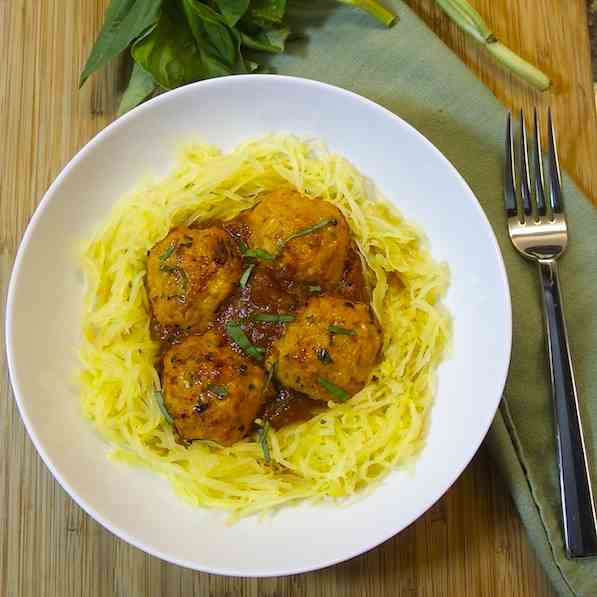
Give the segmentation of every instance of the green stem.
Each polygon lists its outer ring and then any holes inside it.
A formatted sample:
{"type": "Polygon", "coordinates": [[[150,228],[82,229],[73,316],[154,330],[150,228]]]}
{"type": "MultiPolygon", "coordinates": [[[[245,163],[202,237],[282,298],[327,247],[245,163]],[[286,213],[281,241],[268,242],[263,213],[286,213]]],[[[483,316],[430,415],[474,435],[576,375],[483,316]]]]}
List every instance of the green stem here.
{"type": "Polygon", "coordinates": [[[495,40],[486,44],[487,49],[497,61],[508,68],[517,75],[541,91],[545,91],[550,87],[551,83],[550,79],[540,70],[523,59],[499,41],[495,40]]]}
{"type": "Polygon", "coordinates": [[[365,11],[388,27],[393,24],[397,17],[391,12],[374,0],[338,0],[343,3],[353,5],[365,11]]]}
{"type": "Polygon", "coordinates": [[[478,12],[471,7],[465,0],[436,0],[436,2],[442,9],[456,24],[480,43],[483,44],[491,35],[491,31],[478,12]]]}
{"type": "Polygon", "coordinates": [[[481,16],[466,0],[436,0],[436,2],[449,17],[460,27],[486,48],[499,63],[539,90],[544,91],[550,87],[551,81],[543,72],[523,59],[498,41],[481,16]]]}

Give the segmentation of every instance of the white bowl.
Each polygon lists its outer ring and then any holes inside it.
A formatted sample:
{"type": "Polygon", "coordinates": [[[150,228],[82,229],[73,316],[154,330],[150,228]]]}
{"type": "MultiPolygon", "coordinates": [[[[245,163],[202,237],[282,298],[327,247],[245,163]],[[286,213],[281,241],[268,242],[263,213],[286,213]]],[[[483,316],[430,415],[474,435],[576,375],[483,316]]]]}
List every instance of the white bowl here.
{"type": "Polygon", "coordinates": [[[511,307],[505,269],[493,232],[473,193],[455,169],[430,142],[400,118],[372,102],[347,91],[313,81],[278,76],[252,75],[221,78],[190,85],[163,95],[132,111],[103,130],[75,156],[49,188],[29,225],[20,246],[9,287],[6,322],[8,364],[15,395],[26,428],[41,457],[61,485],[86,512],[119,537],[160,558],[198,570],[236,576],[286,575],[319,568],[353,557],[390,538],[426,511],[452,484],[475,454],[494,416],[505,382],[511,348],[511,307]],[[244,140],[277,130],[323,139],[331,149],[349,158],[410,219],[418,223],[427,234],[434,257],[449,262],[452,283],[445,301],[453,317],[454,332],[452,356],[442,364],[427,442],[417,462],[414,474],[396,471],[367,496],[343,505],[296,505],[264,519],[253,517],[228,527],[224,512],[192,508],[173,494],[168,482],[150,472],[107,461],[108,446],[81,415],[78,394],[71,380],[76,369],[82,289],[74,247],[107,217],[114,201],[146,175],[167,173],[182,142],[198,137],[227,149],[244,140]]]}

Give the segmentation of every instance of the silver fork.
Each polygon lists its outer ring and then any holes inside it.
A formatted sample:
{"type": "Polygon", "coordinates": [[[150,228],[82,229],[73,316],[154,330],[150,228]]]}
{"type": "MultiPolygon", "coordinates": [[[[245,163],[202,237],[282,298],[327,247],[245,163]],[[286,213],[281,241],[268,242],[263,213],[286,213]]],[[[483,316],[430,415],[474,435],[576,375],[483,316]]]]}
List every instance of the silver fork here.
{"type": "Polygon", "coordinates": [[[534,149],[532,158],[534,169],[534,194],[531,190],[526,130],[522,110],[520,140],[520,200],[517,199],[515,156],[511,114],[508,115],[506,138],[505,189],[504,194],[510,238],[518,252],[538,265],[543,303],[553,399],[565,546],[569,558],[597,556],[597,521],[578,402],[578,398],[564,315],[557,265],[557,260],[565,250],[568,240],[567,226],[562,197],[561,180],[551,111],[548,111],[548,146],[547,157],[549,186],[546,200],[539,120],[536,108],[534,114],[534,149]]]}

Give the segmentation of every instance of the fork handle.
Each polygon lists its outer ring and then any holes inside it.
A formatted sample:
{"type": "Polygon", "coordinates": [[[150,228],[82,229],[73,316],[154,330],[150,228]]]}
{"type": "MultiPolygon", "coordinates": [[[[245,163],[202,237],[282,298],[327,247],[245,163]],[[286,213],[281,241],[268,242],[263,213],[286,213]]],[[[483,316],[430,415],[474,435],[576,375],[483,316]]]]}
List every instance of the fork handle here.
{"type": "Polygon", "coordinates": [[[552,389],[555,413],[555,424],[561,497],[566,551],[569,558],[589,557],[597,555],[597,522],[587,455],[584,442],[574,373],[564,315],[557,265],[555,260],[540,260],[539,266],[546,330],[552,389]]]}

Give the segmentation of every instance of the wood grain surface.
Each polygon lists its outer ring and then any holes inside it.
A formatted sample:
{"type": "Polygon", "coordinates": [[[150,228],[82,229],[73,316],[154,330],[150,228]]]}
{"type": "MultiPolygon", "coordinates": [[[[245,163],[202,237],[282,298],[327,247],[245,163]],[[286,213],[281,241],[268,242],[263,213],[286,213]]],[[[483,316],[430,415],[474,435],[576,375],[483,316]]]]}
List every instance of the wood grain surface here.
{"type": "Polygon", "coordinates": [[[592,70],[595,92],[596,90],[596,102],[597,100],[597,0],[586,0],[588,19],[592,65],[592,70]]]}
{"type": "MultiPolygon", "coordinates": [[[[186,570],[153,558],[115,538],[84,513],[56,483],[35,452],[18,415],[10,392],[2,341],[0,389],[0,596],[12,597],[87,597],[278,596],[289,595],[323,597],[348,596],[548,596],[553,594],[529,546],[523,527],[484,447],[447,495],[428,513],[395,538],[367,554],[326,570],[293,577],[261,580],[222,578],[186,570]]],[[[113,119],[124,81],[121,65],[116,64],[92,79],[81,92],[76,91],[79,72],[99,28],[107,0],[0,0],[0,49],[5,62],[0,74],[0,294],[4,311],[6,287],[19,240],[36,205],[53,178],[80,147],[113,119]]],[[[516,50],[541,64],[558,81],[555,89],[541,98],[490,63],[488,58],[432,8],[431,0],[411,0],[411,4],[508,106],[553,105],[560,126],[561,152],[567,168],[594,200],[597,196],[597,171],[592,166],[591,154],[597,146],[597,128],[592,98],[584,0],[479,0],[475,2],[499,35],[516,50]]]]}
{"type": "Polygon", "coordinates": [[[468,0],[483,16],[498,38],[512,49],[547,73],[554,83],[548,92],[542,93],[534,90],[497,65],[484,50],[480,50],[477,43],[457,30],[456,26],[444,16],[433,0],[406,0],[424,19],[437,34],[461,57],[504,104],[514,110],[524,109],[529,123],[534,105],[545,111],[549,105],[553,109],[558,134],[559,152],[562,165],[596,205],[597,203],[597,170],[594,166],[597,149],[597,118],[592,77],[586,1],[580,0],[468,0]]]}

